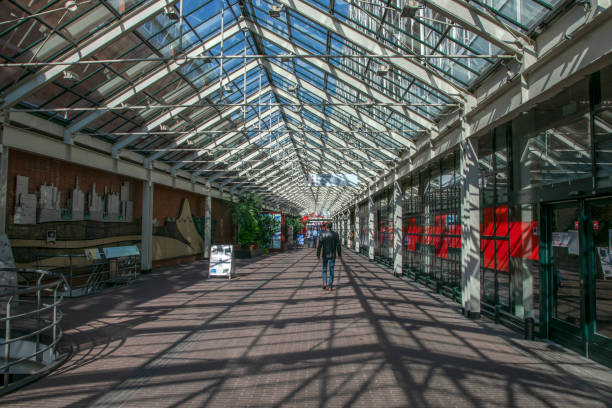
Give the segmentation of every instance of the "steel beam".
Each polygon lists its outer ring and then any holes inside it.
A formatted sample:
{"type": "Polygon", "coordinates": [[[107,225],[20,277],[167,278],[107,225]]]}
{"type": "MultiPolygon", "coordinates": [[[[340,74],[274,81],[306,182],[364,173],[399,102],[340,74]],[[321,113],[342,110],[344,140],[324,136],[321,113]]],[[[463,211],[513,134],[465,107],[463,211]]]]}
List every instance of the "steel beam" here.
{"type": "MultiPolygon", "coordinates": [[[[368,165],[372,165],[377,168],[381,170],[385,170],[389,168],[387,164],[379,160],[370,158],[364,153],[360,150],[354,146],[336,136],[332,133],[328,133],[328,138],[335,143],[345,148],[353,148],[352,152],[353,152],[362,160],[368,165]]],[[[292,116],[295,121],[301,122],[302,120],[301,116],[294,112],[285,108],[280,109],[286,114],[284,115],[292,116]]],[[[323,129],[308,120],[307,125],[317,131],[324,131],[323,129]]],[[[324,142],[319,142],[324,146],[324,142]]],[[[303,132],[307,134],[307,131],[303,132]]]]}
{"type": "MultiPolygon", "coordinates": [[[[395,55],[396,51],[349,25],[332,15],[302,0],[278,0],[279,3],[310,20],[314,24],[320,26],[352,43],[356,46],[376,55],[395,55]]],[[[388,64],[402,71],[426,85],[439,91],[452,99],[458,100],[457,95],[461,95],[465,99],[469,98],[469,93],[464,89],[456,85],[444,78],[438,73],[410,59],[402,59],[388,58],[388,64]]]]}
{"type": "Polygon", "coordinates": [[[531,48],[525,36],[520,32],[513,30],[506,25],[502,25],[498,20],[485,11],[470,4],[469,2],[456,0],[422,0],[422,3],[439,14],[455,22],[468,30],[481,37],[500,48],[521,58],[525,48],[531,48]]]}
{"type": "MultiPolygon", "coordinates": [[[[309,58],[307,62],[335,78],[366,94],[371,99],[383,103],[395,104],[399,101],[393,99],[364,82],[322,59],[318,58],[309,58]]],[[[268,41],[285,50],[289,53],[300,53],[307,54],[311,52],[296,45],[283,37],[265,28],[253,23],[241,23],[247,25],[252,33],[268,41]]],[[[388,109],[404,117],[423,129],[437,133],[437,124],[414,111],[407,108],[402,108],[398,106],[392,105],[388,109]]]]}
{"type": "MultiPolygon", "coordinates": [[[[105,106],[115,107],[125,102],[137,94],[179,69],[183,65],[174,61],[159,68],[139,79],[125,88],[124,90],[104,102],[105,106]]],[[[65,138],[69,141],[74,133],[84,128],[89,124],[104,115],[107,111],[97,111],[86,115],[83,118],[67,127],[64,134],[65,138]]],[[[217,46],[221,41],[221,34],[220,34],[208,40],[185,54],[190,57],[199,55],[217,46]]],[[[223,39],[227,39],[240,32],[239,24],[235,24],[224,31],[223,39]]],[[[140,66],[145,67],[149,63],[143,62],[133,67],[138,70],[140,66]]],[[[112,81],[124,82],[122,78],[118,77],[112,81]]]]}
{"type": "MultiPolygon", "coordinates": [[[[359,120],[378,131],[383,132],[388,132],[388,136],[397,143],[401,144],[410,149],[415,149],[415,145],[414,141],[394,131],[382,124],[372,117],[358,110],[351,105],[337,107],[346,114],[359,120]]],[[[342,103],[344,102],[327,93],[321,89],[307,81],[296,76],[282,67],[273,63],[266,61],[261,62],[269,72],[273,72],[280,75],[296,84],[301,88],[304,89],[325,101],[332,104],[342,103]]]]}
{"type": "MultiPolygon", "coordinates": [[[[81,45],[69,51],[65,56],[61,58],[61,62],[76,62],[93,54],[114,41],[123,35],[133,30],[140,25],[163,11],[164,7],[172,6],[178,0],[155,0],[144,4],[119,20],[112,23],[81,45]]],[[[4,95],[2,104],[0,102],[0,110],[10,107],[19,102],[45,85],[54,79],[64,71],[70,67],[70,65],[53,65],[43,69],[27,77],[4,95]]]]}
{"type": "MultiPolygon", "coordinates": [[[[350,128],[331,117],[326,116],[320,111],[309,106],[302,108],[313,115],[318,117],[325,121],[327,121],[332,125],[342,131],[353,131],[350,128]]],[[[400,159],[397,155],[385,148],[376,145],[375,143],[368,139],[363,137],[356,132],[352,135],[359,141],[368,146],[377,148],[379,152],[391,159],[400,159]]],[[[299,99],[290,94],[283,89],[274,87],[274,92],[291,101],[294,103],[299,103],[299,99]]],[[[355,150],[359,150],[359,146],[352,146],[355,150]]],[[[332,132],[331,136],[335,138],[336,137],[332,132]]]]}

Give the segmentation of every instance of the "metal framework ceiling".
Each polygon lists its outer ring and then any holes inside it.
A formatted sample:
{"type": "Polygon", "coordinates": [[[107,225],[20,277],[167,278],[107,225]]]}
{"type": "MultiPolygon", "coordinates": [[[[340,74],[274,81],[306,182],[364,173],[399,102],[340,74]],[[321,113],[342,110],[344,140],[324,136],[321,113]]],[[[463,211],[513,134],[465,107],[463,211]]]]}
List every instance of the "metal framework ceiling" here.
{"type": "Polygon", "coordinates": [[[8,0],[0,4],[0,109],[30,112],[64,125],[64,142],[71,143],[83,133],[111,143],[114,157],[127,150],[142,154],[145,166],[153,166],[156,160],[170,165],[172,176],[188,176],[194,182],[215,183],[233,193],[260,192],[269,202],[276,202],[293,211],[333,211],[364,188],[317,188],[307,186],[309,173],[355,173],[366,186],[415,151],[415,136],[436,133],[439,120],[465,107],[479,81],[495,69],[507,69],[531,53],[531,34],[565,4],[562,0],[471,0],[467,2],[459,0],[245,0],[110,0],[90,1],[8,0]]]}

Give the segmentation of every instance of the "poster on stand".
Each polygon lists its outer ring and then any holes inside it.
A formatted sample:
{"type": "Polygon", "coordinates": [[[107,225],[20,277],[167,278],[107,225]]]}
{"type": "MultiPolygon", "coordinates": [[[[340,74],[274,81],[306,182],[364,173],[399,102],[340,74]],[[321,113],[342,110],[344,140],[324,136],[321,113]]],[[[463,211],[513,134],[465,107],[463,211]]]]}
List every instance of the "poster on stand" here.
{"type": "Polygon", "coordinates": [[[568,233],[560,232],[552,232],[552,246],[555,247],[568,247],[569,238],[569,234],[568,233]]]}
{"type": "Polygon", "coordinates": [[[296,242],[298,246],[303,246],[304,244],[304,234],[297,234],[297,242],[296,242]]]}
{"type": "Polygon", "coordinates": [[[610,259],[610,255],[609,248],[603,247],[597,247],[597,251],[604,277],[604,279],[608,279],[612,278],[612,260],[610,259]]]}
{"type": "Polygon", "coordinates": [[[571,255],[579,255],[580,250],[579,237],[579,231],[572,230],[568,230],[568,254],[571,255]]]}

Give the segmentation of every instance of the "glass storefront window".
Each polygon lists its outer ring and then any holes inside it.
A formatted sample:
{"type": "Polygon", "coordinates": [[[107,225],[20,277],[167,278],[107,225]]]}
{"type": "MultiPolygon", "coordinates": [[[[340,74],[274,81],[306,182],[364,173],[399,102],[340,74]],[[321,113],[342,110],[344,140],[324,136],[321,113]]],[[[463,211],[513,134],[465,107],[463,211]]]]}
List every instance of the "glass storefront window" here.
{"type": "Polygon", "coordinates": [[[589,127],[589,112],[588,81],[585,79],[573,85],[558,95],[539,104],[532,110],[521,115],[511,123],[513,136],[518,138],[518,158],[520,159],[519,180],[520,189],[527,190],[544,186],[571,185],[582,180],[588,180],[592,175],[591,141],[589,127]]]}
{"type": "Polygon", "coordinates": [[[593,125],[594,133],[596,172],[596,184],[598,188],[608,188],[612,187],[612,65],[600,71],[599,83],[594,86],[600,86],[601,92],[601,100],[596,102],[593,117],[594,121],[593,125]]]}

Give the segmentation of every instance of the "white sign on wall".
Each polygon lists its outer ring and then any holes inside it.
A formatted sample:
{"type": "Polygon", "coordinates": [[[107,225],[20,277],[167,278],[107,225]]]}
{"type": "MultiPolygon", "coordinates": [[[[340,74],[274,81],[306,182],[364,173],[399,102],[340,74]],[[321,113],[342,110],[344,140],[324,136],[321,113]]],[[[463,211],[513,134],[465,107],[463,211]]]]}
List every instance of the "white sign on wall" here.
{"type": "Polygon", "coordinates": [[[308,180],[309,186],[316,187],[352,187],[358,185],[358,176],[355,174],[310,174],[308,180]]]}

